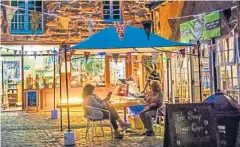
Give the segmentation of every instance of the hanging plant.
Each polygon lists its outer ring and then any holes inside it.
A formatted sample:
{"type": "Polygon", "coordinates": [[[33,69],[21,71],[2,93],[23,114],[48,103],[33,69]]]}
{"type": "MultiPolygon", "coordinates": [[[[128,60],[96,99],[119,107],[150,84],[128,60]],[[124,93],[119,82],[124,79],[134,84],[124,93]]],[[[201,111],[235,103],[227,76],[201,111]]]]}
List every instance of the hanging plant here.
{"type": "Polygon", "coordinates": [[[31,14],[31,24],[30,28],[31,28],[33,35],[35,31],[38,27],[41,20],[41,16],[40,12],[36,11],[32,11],[31,14]]]}

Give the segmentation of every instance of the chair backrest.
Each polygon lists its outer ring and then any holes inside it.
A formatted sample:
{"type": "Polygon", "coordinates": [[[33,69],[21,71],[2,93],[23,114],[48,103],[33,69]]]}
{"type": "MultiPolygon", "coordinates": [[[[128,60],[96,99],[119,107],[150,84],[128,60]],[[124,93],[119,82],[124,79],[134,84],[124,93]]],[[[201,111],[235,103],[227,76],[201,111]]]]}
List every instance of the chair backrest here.
{"type": "Polygon", "coordinates": [[[87,106],[83,106],[84,113],[84,117],[89,116],[91,116],[91,114],[88,107],[87,106]]]}
{"type": "Polygon", "coordinates": [[[96,108],[89,106],[86,106],[84,107],[88,109],[86,109],[88,113],[86,113],[85,112],[84,117],[89,118],[93,120],[96,120],[103,119],[103,112],[100,110],[96,108]]]}
{"type": "Polygon", "coordinates": [[[158,109],[158,115],[159,115],[165,116],[166,110],[166,105],[164,105],[158,109]],[[159,113],[160,113],[161,114],[159,114],[159,113]]]}

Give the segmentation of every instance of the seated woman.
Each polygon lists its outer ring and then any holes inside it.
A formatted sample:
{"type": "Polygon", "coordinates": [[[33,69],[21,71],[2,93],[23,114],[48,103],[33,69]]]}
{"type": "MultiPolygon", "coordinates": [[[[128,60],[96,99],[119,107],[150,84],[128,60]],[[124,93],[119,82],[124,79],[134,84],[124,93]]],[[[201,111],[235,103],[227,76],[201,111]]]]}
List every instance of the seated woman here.
{"type": "Polygon", "coordinates": [[[140,118],[142,121],[144,125],[144,126],[147,130],[146,132],[141,135],[152,136],[154,135],[154,133],[152,125],[152,118],[156,116],[156,113],[157,109],[163,106],[163,95],[160,88],[160,83],[161,82],[153,80],[150,88],[151,90],[146,97],[144,101],[144,102],[146,105],[146,107],[144,111],[140,112],[140,118]]]}
{"type": "MultiPolygon", "coordinates": [[[[83,89],[82,98],[83,96],[83,107],[86,114],[88,114],[89,113],[87,108],[84,106],[90,106],[107,110],[110,112],[110,116],[111,124],[114,130],[114,135],[116,139],[122,139],[123,137],[123,135],[119,133],[118,128],[117,122],[119,123],[123,131],[124,130],[125,130],[132,126],[130,125],[132,124],[128,124],[122,121],[119,116],[115,109],[106,102],[110,99],[111,95],[109,93],[108,96],[103,100],[101,100],[94,92],[95,87],[93,85],[89,84],[87,84],[83,89]]],[[[96,110],[95,109],[93,114],[92,112],[93,117],[97,119],[109,118],[109,113],[105,111],[96,110]]]]}

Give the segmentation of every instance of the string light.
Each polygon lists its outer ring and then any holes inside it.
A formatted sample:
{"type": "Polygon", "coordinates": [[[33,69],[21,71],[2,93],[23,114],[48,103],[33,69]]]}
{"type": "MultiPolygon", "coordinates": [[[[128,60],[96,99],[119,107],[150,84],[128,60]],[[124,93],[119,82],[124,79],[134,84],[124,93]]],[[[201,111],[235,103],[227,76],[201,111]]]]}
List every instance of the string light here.
{"type": "Polygon", "coordinates": [[[235,6],[233,7],[221,9],[216,11],[203,13],[199,14],[192,15],[182,16],[180,17],[168,18],[169,20],[176,19],[181,19],[186,18],[199,16],[209,14],[215,12],[223,11],[224,10],[232,8],[230,9],[232,10],[237,8],[237,6],[235,6]]]}

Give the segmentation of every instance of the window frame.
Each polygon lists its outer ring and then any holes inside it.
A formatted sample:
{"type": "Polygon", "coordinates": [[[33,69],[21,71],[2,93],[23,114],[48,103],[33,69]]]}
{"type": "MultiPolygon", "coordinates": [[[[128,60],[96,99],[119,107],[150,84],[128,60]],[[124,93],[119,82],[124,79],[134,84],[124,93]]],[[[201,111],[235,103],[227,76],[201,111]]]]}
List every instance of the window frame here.
{"type": "Polygon", "coordinates": [[[116,1],[118,1],[119,3],[119,19],[115,19],[113,18],[114,14],[113,11],[114,13],[113,3],[115,0],[106,0],[102,1],[102,14],[103,16],[102,17],[105,22],[114,22],[112,21],[120,22],[124,21],[122,19],[122,2],[119,0],[116,1]],[[110,17],[109,19],[105,19],[104,16],[105,15],[104,10],[104,3],[105,1],[109,1],[109,7],[110,15],[109,13],[110,17]]]}
{"type": "MultiPolygon", "coordinates": [[[[19,28],[15,30],[16,29],[12,29],[12,22],[13,20],[12,20],[10,24],[10,34],[31,34],[33,33],[31,29],[29,29],[29,22],[30,22],[29,18],[30,14],[29,9],[29,2],[30,1],[26,0],[24,2],[24,8],[22,9],[26,9],[22,11],[24,11],[24,20],[22,21],[24,21],[23,25],[24,23],[24,28],[25,29],[21,30],[19,28]]],[[[41,15],[42,19],[40,23],[41,23],[41,29],[37,30],[34,31],[34,34],[42,34],[44,33],[43,29],[44,31],[44,26],[43,24],[44,20],[43,21],[44,18],[42,14],[41,15]]],[[[41,7],[42,11],[39,13],[43,13],[43,1],[41,0],[42,4],[41,7]]],[[[14,18],[16,14],[20,9],[18,9],[15,13],[13,17],[13,19],[15,19],[14,18]]],[[[19,18],[18,20],[14,22],[17,23],[19,23],[19,18]]],[[[10,6],[12,6],[12,0],[10,2],[10,6]]],[[[38,0],[34,0],[35,3],[38,0]]],[[[20,0],[18,0],[16,1],[20,2],[20,0]]],[[[20,5],[18,4],[17,6],[19,7],[20,5]]]]}
{"type": "MultiPolygon", "coordinates": [[[[235,61],[237,60],[236,55],[235,48],[235,44],[236,38],[233,36],[231,36],[230,39],[233,39],[233,42],[229,41],[229,50],[225,49],[226,48],[224,43],[223,46],[225,46],[221,49],[223,49],[222,52],[220,48],[217,44],[216,48],[216,66],[220,66],[218,67],[225,66],[231,66],[235,65],[235,61]],[[227,52],[231,52],[233,53],[232,58],[232,60],[230,61],[225,61],[221,62],[221,60],[225,60],[223,58],[225,57],[227,52]],[[230,47],[231,46],[233,47],[230,47]]],[[[218,44],[219,40],[220,42],[222,38],[218,38],[217,41],[218,44]]]]}

